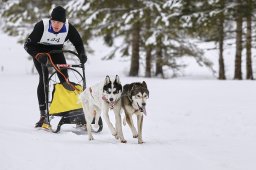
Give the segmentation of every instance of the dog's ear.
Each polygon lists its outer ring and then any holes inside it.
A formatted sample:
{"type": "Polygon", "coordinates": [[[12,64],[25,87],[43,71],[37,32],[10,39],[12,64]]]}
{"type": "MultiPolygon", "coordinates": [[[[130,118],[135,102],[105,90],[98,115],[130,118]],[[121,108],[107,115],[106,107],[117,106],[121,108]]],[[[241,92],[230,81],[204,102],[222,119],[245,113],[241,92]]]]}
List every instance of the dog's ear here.
{"type": "Polygon", "coordinates": [[[131,85],[130,83],[130,88],[131,90],[129,91],[133,91],[135,89],[136,85],[137,84],[133,83],[131,85]]]}
{"type": "Polygon", "coordinates": [[[142,84],[147,90],[147,85],[145,81],[144,82],[143,80],[142,84]]]}
{"type": "Polygon", "coordinates": [[[115,80],[116,83],[121,84],[120,79],[118,75],[116,75],[115,80]]]}
{"type": "Polygon", "coordinates": [[[146,92],[149,98],[149,91],[147,87],[147,85],[145,81],[143,81],[142,84],[145,89],[146,92]]]}
{"type": "Polygon", "coordinates": [[[105,83],[105,85],[110,83],[111,81],[109,76],[107,75],[105,79],[104,85],[105,83]]]}

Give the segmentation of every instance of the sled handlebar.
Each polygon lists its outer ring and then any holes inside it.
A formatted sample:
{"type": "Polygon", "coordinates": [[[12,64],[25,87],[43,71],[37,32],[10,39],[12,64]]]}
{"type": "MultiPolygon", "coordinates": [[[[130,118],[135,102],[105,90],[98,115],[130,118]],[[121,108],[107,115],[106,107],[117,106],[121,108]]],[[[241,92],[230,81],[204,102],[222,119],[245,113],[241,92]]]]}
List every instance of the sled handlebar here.
{"type": "Polygon", "coordinates": [[[75,52],[70,50],[53,50],[49,52],[50,54],[63,53],[70,53],[77,56],[78,57],[79,57],[78,53],[75,52]]]}
{"type": "MultiPolygon", "coordinates": [[[[77,67],[82,68],[83,67],[82,64],[57,64],[55,65],[59,68],[68,68],[77,67]]],[[[54,67],[50,64],[47,64],[49,65],[45,65],[48,67],[54,67]]]]}
{"type": "MultiPolygon", "coordinates": [[[[55,65],[59,68],[66,68],[77,67],[82,68],[85,66],[82,64],[57,64],[55,65]]],[[[76,52],[69,50],[53,50],[49,52],[50,54],[65,53],[70,53],[78,57],[79,58],[78,52],[77,54],[76,52]]],[[[46,66],[48,67],[54,67],[50,64],[48,65],[46,66]]]]}

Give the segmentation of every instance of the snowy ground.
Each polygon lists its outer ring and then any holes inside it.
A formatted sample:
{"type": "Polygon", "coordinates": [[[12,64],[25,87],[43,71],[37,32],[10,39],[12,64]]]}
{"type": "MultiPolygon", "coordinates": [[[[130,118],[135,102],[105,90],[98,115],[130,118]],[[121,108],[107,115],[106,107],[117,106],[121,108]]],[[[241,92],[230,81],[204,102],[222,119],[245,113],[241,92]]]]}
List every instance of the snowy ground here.
{"type": "Polygon", "coordinates": [[[114,139],[106,126],[100,134],[94,134],[95,141],[87,141],[87,135],[77,135],[71,132],[74,128],[70,126],[64,128],[59,134],[53,134],[33,127],[39,116],[37,108],[36,89],[38,76],[29,74],[31,64],[26,59],[27,55],[24,51],[22,46],[15,44],[16,40],[0,34],[1,45],[0,66],[4,64],[4,71],[0,73],[0,106],[1,110],[0,137],[0,170],[68,170],[72,169],[115,170],[119,169],[128,170],[137,170],[141,169],[152,170],[244,170],[254,170],[256,166],[255,160],[256,150],[256,125],[255,104],[256,98],[255,81],[220,81],[213,79],[208,71],[207,79],[197,78],[188,78],[164,80],[160,79],[130,78],[126,77],[128,64],[118,61],[101,61],[99,56],[104,52],[98,49],[94,57],[90,57],[86,66],[87,84],[91,85],[103,79],[106,74],[114,75],[118,73],[123,84],[132,82],[145,80],[150,90],[150,97],[147,107],[148,116],[145,118],[143,131],[145,144],[138,145],[137,140],[133,139],[130,130],[127,126],[123,127],[125,137],[129,143],[123,145],[114,139]]]}

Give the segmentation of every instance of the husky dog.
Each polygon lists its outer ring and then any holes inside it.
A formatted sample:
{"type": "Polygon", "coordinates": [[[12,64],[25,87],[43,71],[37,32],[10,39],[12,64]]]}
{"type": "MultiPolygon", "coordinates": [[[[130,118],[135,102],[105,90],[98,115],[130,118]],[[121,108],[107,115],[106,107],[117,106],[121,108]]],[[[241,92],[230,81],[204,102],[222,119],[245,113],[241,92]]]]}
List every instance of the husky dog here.
{"type": "Polygon", "coordinates": [[[143,115],[143,114],[147,115],[146,110],[146,102],[149,96],[149,92],[145,81],[141,82],[143,83],[136,82],[136,83],[127,84],[123,87],[122,100],[122,108],[124,109],[125,115],[124,124],[125,126],[125,119],[131,129],[134,138],[138,138],[138,143],[141,144],[143,143],[142,136],[143,115]],[[137,117],[137,128],[138,132],[137,132],[132,119],[134,113],[137,117]]]}
{"type": "Polygon", "coordinates": [[[95,124],[96,128],[98,126],[98,122],[101,112],[103,112],[103,117],[108,126],[111,131],[112,135],[117,139],[121,138],[120,139],[122,143],[126,143],[126,139],[125,141],[122,130],[121,119],[121,114],[120,116],[121,108],[121,100],[122,86],[118,75],[116,75],[115,80],[111,81],[110,77],[106,75],[105,81],[88,88],[80,94],[80,98],[82,102],[83,109],[84,111],[87,124],[86,125],[88,133],[88,137],[90,141],[94,139],[92,135],[91,123],[94,117],[95,117],[95,124]],[[110,109],[113,109],[115,116],[115,126],[116,128],[115,129],[113,125],[110,121],[108,113],[110,109]]]}

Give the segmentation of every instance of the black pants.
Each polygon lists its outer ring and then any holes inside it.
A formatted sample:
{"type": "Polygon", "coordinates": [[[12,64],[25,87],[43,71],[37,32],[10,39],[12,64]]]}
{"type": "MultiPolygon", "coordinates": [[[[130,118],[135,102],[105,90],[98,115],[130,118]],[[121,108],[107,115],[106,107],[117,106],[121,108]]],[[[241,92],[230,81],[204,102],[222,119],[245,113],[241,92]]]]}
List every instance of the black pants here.
{"type": "MultiPolygon", "coordinates": [[[[34,64],[39,74],[39,83],[37,89],[37,94],[39,106],[40,111],[41,110],[46,110],[46,105],[44,89],[43,71],[43,70],[40,63],[36,60],[33,57],[34,64]]],[[[51,54],[51,57],[54,64],[66,64],[66,61],[64,56],[63,53],[59,53],[55,54],[51,54]]],[[[45,78],[48,79],[49,75],[48,69],[45,66],[44,72],[45,78]]],[[[65,82],[65,78],[60,74],[58,72],[58,77],[61,83],[64,82],[65,82]]],[[[66,69],[65,69],[61,71],[65,76],[67,78],[68,78],[68,74],[66,69]]]]}

